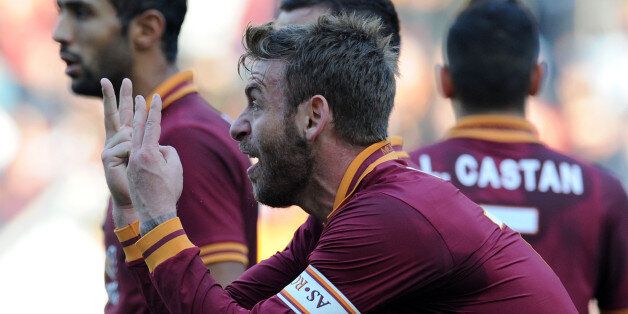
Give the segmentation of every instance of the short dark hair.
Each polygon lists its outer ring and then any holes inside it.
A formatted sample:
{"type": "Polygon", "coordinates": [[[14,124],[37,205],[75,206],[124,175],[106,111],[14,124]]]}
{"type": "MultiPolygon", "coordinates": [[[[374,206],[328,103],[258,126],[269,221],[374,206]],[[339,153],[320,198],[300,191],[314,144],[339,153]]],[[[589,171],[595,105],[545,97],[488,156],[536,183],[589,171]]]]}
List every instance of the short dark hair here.
{"type": "Polygon", "coordinates": [[[531,74],[537,62],[539,51],[539,34],[536,22],[530,12],[516,0],[477,0],[470,3],[458,16],[449,30],[446,43],[446,56],[454,87],[454,96],[459,99],[466,108],[478,112],[507,107],[521,108],[524,104],[530,87],[531,74]]]}
{"type": "Polygon", "coordinates": [[[326,6],[330,8],[333,14],[337,14],[345,12],[350,13],[355,12],[363,15],[372,16],[380,18],[383,25],[382,33],[386,36],[392,35],[391,44],[398,51],[400,44],[400,37],[399,33],[400,29],[398,16],[392,1],[388,0],[282,0],[280,4],[280,10],[289,11],[296,9],[318,5],[326,6]]]}
{"type": "Polygon", "coordinates": [[[109,0],[113,5],[122,24],[123,34],[127,33],[129,24],[132,19],[146,11],[152,9],[159,11],[165,17],[166,27],[162,39],[162,49],[168,62],[172,63],[176,60],[178,49],[178,38],[187,10],[187,0],[109,0]]]}
{"type": "Polygon", "coordinates": [[[321,16],[316,23],[309,25],[293,25],[275,29],[271,23],[256,27],[252,26],[247,28],[244,39],[246,51],[240,59],[240,66],[250,71],[251,62],[262,60],[279,60],[284,62],[285,66],[283,78],[284,93],[289,112],[295,112],[299,104],[315,95],[321,95],[326,98],[332,111],[334,130],[345,141],[353,145],[364,146],[383,140],[387,137],[388,120],[393,106],[395,91],[395,76],[397,72],[397,55],[390,46],[390,36],[384,38],[381,33],[382,26],[379,19],[347,14],[321,16]]]}

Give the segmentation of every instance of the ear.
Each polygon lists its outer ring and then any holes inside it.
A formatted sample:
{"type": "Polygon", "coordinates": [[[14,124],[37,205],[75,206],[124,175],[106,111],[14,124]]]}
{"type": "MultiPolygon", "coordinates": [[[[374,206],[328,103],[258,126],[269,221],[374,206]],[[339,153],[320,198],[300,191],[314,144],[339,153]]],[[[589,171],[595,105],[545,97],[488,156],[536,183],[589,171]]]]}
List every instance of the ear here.
{"type": "Polygon", "coordinates": [[[297,125],[299,129],[304,130],[305,136],[308,141],[314,141],[324,130],[328,123],[330,123],[332,119],[332,114],[327,100],[322,95],[315,95],[308,100],[302,103],[297,114],[297,125]]]}
{"type": "Polygon", "coordinates": [[[130,23],[128,32],[130,41],[135,48],[141,51],[150,49],[156,46],[160,48],[162,37],[165,31],[166,23],[165,18],[162,13],[154,9],[150,9],[135,17],[130,23]]]}
{"type": "Polygon", "coordinates": [[[436,77],[437,87],[441,95],[446,98],[454,98],[454,88],[450,72],[448,66],[444,65],[442,66],[437,66],[435,71],[436,77]]]}
{"type": "Polygon", "coordinates": [[[530,87],[528,93],[529,95],[534,96],[538,94],[540,92],[545,74],[547,70],[547,63],[543,62],[536,64],[532,72],[531,76],[530,87]]]}

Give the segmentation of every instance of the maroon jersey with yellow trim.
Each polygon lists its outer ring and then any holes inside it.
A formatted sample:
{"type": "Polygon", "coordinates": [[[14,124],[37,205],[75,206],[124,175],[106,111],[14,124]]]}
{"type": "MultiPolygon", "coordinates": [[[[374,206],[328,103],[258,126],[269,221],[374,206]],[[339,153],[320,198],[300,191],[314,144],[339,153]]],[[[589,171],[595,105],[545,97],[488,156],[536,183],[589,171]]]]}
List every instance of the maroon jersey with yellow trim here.
{"type": "MultiPolygon", "coordinates": [[[[445,181],[407,166],[388,142],[382,142],[369,147],[351,163],[340,185],[332,213],[324,225],[311,217],[300,227],[285,250],[252,267],[238,280],[223,290],[213,279],[198,257],[199,250],[189,242],[182,227],[176,218],[159,226],[137,241],[136,245],[150,271],[150,280],[171,313],[353,313],[373,311],[380,312],[501,312],[505,310],[512,313],[576,313],[575,309],[560,281],[548,266],[518,234],[506,227],[500,227],[485,215],[482,209],[445,181]]],[[[147,283],[146,274],[136,263],[134,267],[147,283]]],[[[123,243],[134,236],[128,235],[120,238],[123,243]]]]}
{"type": "Polygon", "coordinates": [[[488,214],[519,232],[547,262],[554,270],[565,286],[580,313],[587,313],[589,300],[597,298],[600,307],[606,309],[628,308],[628,205],[626,193],[618,180],[599,169],[557,152],[539,142],[534,127],[526,120],[514,117],[492,116],[473,116],[462,120],[450,131],[446,140],[418,150],[411,153],[411,159],[424,171],[449,180],[471,199],[484,207],[488,214]]]}
{"type": "MultiPolygon", "coordinates": [[[[183,192],[177,206],[179,216],[191,241],[200,248],[200,257],[204,265],[227,261],[241,262],[248,267],[256,262],[256,242],[257,204],[253,197],[251,184],[246,174],[246,170],[250,164],[248,158],[239,151],[237,144],[229,135],[229,123],[224,120],[219,113],[207,104],[196,91],[192,82],[191,72],[181,72],[163,83],[156,91],[163,98],[162,128],[160,144],[173,146],[177,151],[183,166],[183,192]]],[[[105,241],[107,251],[106,272],[106,287],[109,297],[105,312],[110,313],[139,313],[148,312],[147,305],[133,276],[124,264],[124,254],[117,239],[113,233],[114,227],[109,207],[104,225],[105,241]]]]}

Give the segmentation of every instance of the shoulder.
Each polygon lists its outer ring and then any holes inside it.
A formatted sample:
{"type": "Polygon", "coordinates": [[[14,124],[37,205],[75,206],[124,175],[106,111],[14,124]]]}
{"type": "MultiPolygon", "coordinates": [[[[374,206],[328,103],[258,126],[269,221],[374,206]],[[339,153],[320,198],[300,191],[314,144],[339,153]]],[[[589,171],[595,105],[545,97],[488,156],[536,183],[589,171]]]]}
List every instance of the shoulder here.
{"type": "Polygon", "coordinates": [[[383,253],[397,255],[396,251],[402,246],[410,245],[419,248],[431,249],[437,251],[438,247],[446,249],[445,244],[439,233],[427,218],[417,209],[401,198],[383,192],[360,193],[330,220],[323,230],[321,242],[324,249],[326,243],[350,243],[349,245],[371,250],[378,250],[383,253]]]}

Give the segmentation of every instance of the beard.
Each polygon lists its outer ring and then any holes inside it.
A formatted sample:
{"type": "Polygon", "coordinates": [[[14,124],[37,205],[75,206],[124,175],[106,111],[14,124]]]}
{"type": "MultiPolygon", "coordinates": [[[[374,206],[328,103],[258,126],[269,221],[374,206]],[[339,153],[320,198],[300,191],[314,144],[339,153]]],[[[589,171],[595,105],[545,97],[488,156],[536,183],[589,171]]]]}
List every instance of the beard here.
{"type": "Polygon", "coordinates": [[[287,207],[297,204],[301,194],[309,184],[311,178],[313,166],[313,160],[311,149],[305,138],[299,136],[294,122],[287,120],[283,133],[277,137],[265,137],[265,141],[259,143],[259,161],[250,177],[253,187],[255,198],[261,203],[273,207],[287,207]]]}
{"type": "Polygon", "coordinates": [[[117,94],[123,79],[130,76],[133,63],[131,54],[123,36],[116,42],[106,46],[101,50],[97,52],[91,64],[86,63],[81,58],[81,72],[80,76],[72,78],[71,88],[73,92],[79,95],[87,96],[102,97],[102,88],[100,82],[101,78],[108,78],[112,83],[117,94]]]}

